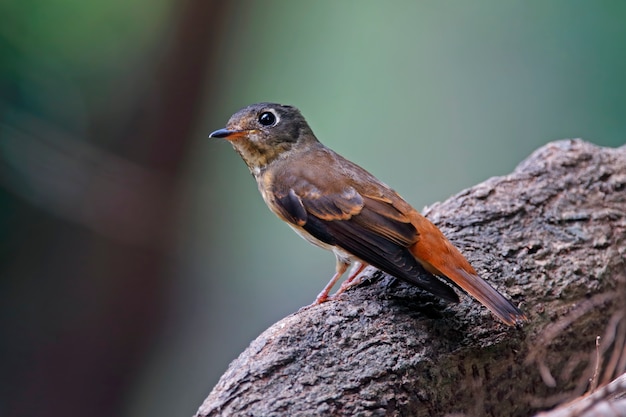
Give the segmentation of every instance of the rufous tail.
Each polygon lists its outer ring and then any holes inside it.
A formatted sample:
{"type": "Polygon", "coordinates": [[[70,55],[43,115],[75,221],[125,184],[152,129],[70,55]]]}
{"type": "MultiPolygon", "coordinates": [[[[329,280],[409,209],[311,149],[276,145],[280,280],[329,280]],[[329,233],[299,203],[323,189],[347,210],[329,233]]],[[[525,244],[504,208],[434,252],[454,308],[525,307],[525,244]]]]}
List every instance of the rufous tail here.
{"type": "Polygon", "coordinates": [[[419,233],[419,240],[409,249],[426,270],[433,274],[446,277],[481,303],[507,325],[515,325],[527,320],[526,316],[500,293],[478,276],[476,272],[456,247],[447,240],[440,230],[424,217],[420,216],[414,223],[419,233]]]}

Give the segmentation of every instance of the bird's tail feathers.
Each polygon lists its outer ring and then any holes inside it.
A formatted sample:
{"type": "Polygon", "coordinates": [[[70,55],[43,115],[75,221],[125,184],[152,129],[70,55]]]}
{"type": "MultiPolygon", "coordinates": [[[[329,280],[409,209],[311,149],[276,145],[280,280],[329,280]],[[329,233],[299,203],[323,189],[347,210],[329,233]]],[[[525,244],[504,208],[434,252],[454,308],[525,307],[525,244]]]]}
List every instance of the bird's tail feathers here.
{"type": "Polygon", "coordinates": [[[420,239],[410,250],[426,270],[433,274],[446,277],[463,290],[476,299],[507,325],[515,325],[527,320],[525,315],[507,299],[484,280],[478,276],[476,272],[463,256],[443,235],[434,225],[430,224],[434,230],[429,230],[430,233],[420,233],[420,239]]]}

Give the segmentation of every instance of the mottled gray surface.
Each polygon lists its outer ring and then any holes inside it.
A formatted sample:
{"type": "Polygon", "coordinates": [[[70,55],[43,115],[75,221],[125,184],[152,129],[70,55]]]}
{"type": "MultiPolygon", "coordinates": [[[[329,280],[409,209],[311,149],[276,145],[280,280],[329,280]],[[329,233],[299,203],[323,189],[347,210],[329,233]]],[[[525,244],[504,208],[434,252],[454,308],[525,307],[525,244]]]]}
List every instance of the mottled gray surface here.
{"type": "MultiPolygon", "coordinates": [[[[459,305],[447,305],[408,285],[368,269],[374,278],[344,294],[340,299],[295,312],[266,330],[230,366],[198,411],[197,416],[300,416],[323,415],[356,416],[423,416],[465,413],[471,415],[526,416],[583,393],[594,370],[596,336],[603,336],[600,351],[605,364],[625,362],[623,348],[606,328],[612,318],[613,336],[626,326],[624,292],[626,241],[626,147],[615,149],[600,148],[577,139],[550,143],[535,152],[510,175],[489,180],[427,209],[425,213],[459,247],[482,276],[521,307],[531,320],[522,328],[509,328],[497,322],[483,306],[465,296],[459,305]]],[[[597,382],[608,382],[619,370],[599,368],[597,382]]]]}

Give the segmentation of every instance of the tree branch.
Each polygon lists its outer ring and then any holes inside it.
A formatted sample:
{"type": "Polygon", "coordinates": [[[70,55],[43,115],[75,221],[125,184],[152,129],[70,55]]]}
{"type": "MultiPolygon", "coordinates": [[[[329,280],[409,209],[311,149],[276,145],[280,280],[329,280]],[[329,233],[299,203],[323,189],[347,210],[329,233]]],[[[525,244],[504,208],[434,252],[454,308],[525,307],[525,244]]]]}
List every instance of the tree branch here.
{"type": "Polygon", "coordinates": [[[626,261],[626,146],[616,149],[601,148],[579,140],[566,140],[548,144],[535,152],[510,175],[491,179],[427,209],[425,213],[469,259],[480,274],[521,307],[531,320],[521,328],[509,328],[497,322],[486,309],[466,296],[458,305],[447,305],[414,287],[369,268],[364,272],[373,278],[342,295],[340,299],[311,307],[306,307],[276,323],[257,338],[230,366],[198,411],[197,416],[219,416],[401,415],[422,416],[447,414],[526,416],[583,395],[587,391],[606,384],[626,370],[626,261]]]}

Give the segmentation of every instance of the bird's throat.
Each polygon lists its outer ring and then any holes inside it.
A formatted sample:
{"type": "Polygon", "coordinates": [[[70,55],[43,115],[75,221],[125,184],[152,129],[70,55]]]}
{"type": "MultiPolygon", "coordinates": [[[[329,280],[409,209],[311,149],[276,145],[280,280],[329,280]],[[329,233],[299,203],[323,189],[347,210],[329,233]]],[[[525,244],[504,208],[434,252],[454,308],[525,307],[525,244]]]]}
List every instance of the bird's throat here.
{"type": "Polygon", "coordinates": [[[291,152],[293,147],[293,143],[281,143],[270,146],[262,142],[255,142],[245,138],[230,141],[234,148],[244,161],[252,174],[256,177],[266,169],[272,162],[285,156],[291,152]]]}

